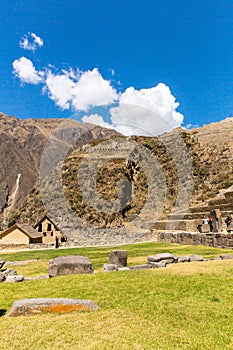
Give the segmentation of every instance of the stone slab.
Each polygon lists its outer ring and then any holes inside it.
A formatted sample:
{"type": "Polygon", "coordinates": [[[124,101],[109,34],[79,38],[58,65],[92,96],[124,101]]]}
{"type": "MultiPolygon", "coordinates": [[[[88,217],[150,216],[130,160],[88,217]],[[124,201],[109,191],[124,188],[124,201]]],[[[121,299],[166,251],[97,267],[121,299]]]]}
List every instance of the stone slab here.
{"type": "Polygon", "coordinates": [[[139,265],[131,266],[128,268],[131,270],[141,270],[150,269],[153,267],[149,264],[143,264],[139,265]]]}
{"type": "Polygon", "coordinates": [[[9,275],[11,276],[6,276],[5,281],[5,282],[14,283],[19,282],[23,282],[24,280],[24,276],[22,275],[15,275],[13,276],[9,275]]]}
{"type": "Polygon", "coordinates": [[[177,256],[173,254],[169,253],[160,253],[162,254],[157,254],[153,256],[148,256],[147,259],[148,263],[154,262],[158,262],[164,260],[170,260],[170,259],[174,260],[175,263],[177,260],[177,256]]]}
{"type": "Polygon", "coordinates": [[[84,300],[64,298],[33,298],[31,299],[22,299],[14,302],[10,311],[7,315],[9,317],[26,316],[31,315],[35,315],[47,313],[63,313],[78,312],[76,311],[83,312],[98,310],[98,306],[90,300],[84,300]]]}

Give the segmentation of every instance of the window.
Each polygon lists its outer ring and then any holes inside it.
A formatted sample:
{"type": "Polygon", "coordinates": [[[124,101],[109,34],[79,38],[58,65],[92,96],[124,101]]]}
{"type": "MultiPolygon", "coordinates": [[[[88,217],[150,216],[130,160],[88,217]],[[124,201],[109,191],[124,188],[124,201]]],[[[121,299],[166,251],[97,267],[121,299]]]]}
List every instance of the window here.
{"type": "Polygon", "coordinates": [[[46,236],[46,232],[43,232],[43,236],[47,237],[46,236]]]}
{"type": "Polygon", "coordinates": [[[53,236],[53,232],[51,232],[51,238],[53,236]]]}
{"type": "Polygon", "coordinates": [[[42,232],[42,224],[41,222],[38,226],[38,232],[42,232]]]}
{"type": "Polygon", "coordinates": [[[47,231],[51,231],[51,223],[48,223],[47,227],[47,231]]]}

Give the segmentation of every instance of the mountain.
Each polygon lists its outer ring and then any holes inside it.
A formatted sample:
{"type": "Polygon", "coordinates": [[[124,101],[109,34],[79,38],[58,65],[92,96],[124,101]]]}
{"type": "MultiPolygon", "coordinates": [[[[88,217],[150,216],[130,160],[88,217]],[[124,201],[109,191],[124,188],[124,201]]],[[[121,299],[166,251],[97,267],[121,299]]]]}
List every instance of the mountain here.
{"type": "Polygon", "coordinates": [[[69,139],[73,136],[76,140],[76,145],[81,145],[97,137],[100,139],[109,136],[115,132],[111,130],[79,123],[73,120],[53,119],[32,119],[20,120],[15,117],[8,116],[4,113],[0,113],[0,162],[1,166],[0,171],[0,219],[2,222],[7,220],[12,211],[19,208],[38,180],[41,157],[51,135],[55,133],[59,134],[59,128],[62,124],[63,126],[63,138],[69,139]],[[69,124],[68,133],[72,130],[72,135],[64,135],[65,131],[64,126],[69,124]],[[77,133],[81,134],[83,138],[77,138],[77,133]],[[73,127],[70,129],[71,123],[73,127]]]}
{"type": "MultiPolygon", "coordinates": [[[[46,212],[65,233],[71,225],[73,231],[69,233],[70,237],[77,237],[77,231],[80,235],[78,240],[80,244],[94,234],[93,242],[104,243],[109,234],[114,236],[112,243],[120,242],[120,236],[129,234],[127,229],[136,230],[156,226],[155,222],[165,221],[180,215],[188,217],[188,212],[199,212],[195,208],[208,206],[209,201],[223,190],[228,189],[233,185],[233,118],[228,118],[220,122],[189,130],[179,128],[158,137],[125,137],[113,131],[88,124],[78,124],[72,120],[46,119],[20,120],[1,114],[1,162],[2,166],[0,174],[2,193],[6,193],[6,186],[8,186],[10,200],[16,191],[15,200],[3,212],[7,212],[6,224],[10,225],[16,221],[33,224],[46,212]],[[102,229],[107,230],[103,236],[97,232],[102,229]]],[[[3,205],[5,199],[3,195],[2,200],[3,205]]]]}

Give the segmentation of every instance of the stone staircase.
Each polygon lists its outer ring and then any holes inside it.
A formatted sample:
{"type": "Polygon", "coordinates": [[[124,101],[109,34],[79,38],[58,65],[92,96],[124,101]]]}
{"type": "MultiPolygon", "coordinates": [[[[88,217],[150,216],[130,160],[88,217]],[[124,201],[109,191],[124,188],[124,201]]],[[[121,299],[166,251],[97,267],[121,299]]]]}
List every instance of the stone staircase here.
{"type": "Polygon", "coordinates": [[[211,210],[216,209],[220,209],[222,218],[223,230],[225,229],[225,219],[228,215],[233,214],[233,186],[232,186],[226,190],[222,190],[215,198],[208,201],[202,206],[190,207],[187,213],[178,212],[167,217],[166,219],[155,221],[151,227],[152,230],[163,231],[172,231],[176,230],[179,231],[198,232],[197,227],[200,224],[202,224],[203,219],[209,216],[211,210]]]}

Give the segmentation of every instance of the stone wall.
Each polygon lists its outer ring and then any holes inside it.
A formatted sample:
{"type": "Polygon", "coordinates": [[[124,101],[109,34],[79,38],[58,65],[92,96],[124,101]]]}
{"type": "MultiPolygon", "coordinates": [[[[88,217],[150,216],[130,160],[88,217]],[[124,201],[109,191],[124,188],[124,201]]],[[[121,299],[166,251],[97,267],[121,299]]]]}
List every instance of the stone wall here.
{"type": "Polygon", "coordinates": [[[189,245],[203,245],[212,247],[229,248],[233,248],[233,233],[199,233],[179,232],[160,232],[159,242],[171,243],[175,243],[189,245]]]}

